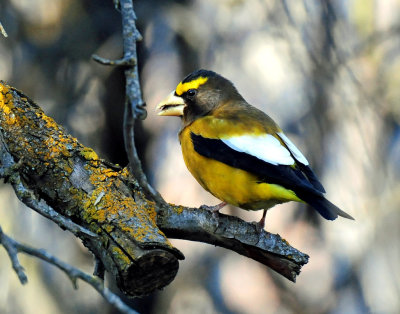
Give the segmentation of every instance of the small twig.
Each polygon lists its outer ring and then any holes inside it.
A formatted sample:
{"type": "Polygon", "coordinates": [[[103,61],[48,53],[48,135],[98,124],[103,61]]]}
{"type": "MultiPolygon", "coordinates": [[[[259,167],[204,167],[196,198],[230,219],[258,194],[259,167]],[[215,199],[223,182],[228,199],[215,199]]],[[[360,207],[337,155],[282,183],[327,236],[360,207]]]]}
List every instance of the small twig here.
{"type": "Polygon", "coordinates": [[[24,271],[24,269],[19,262],[17,254],[18,254],[18,251],[15,245],[15,241],[4,234],[1,227],[0,228],[0,244],[4,247],[8,254],[12,264],[12,266],[18,277],[21,283],[21,284],[25,284],[29,281],[24,271]]]}
{"type": "Polygon", "coordinates": [[[38,200],[35,196],[33,192],[25,187],[22,183],[18,174],[18,180],[12,183],[16,194],[19,200],[20,200],[26,205],[43,216],[53,221],[58,224],[62,228],[68,230],[76,236],[83,235],[87,236],[91,238],[95,238],[98,236],[96,234],[66,218],[55,211],[52,207],[48,205],[42,200],[38,200]]]}
{"type": "Polygon", "coordinates": [[[8,35],[3,26],[0,21],[0,32],[1,32],[3,36],[7,38],[8,36],[8,35]]]}
{"type": "Polygon", "coordinates": [[[137,57],[136,42],[141,40],[142,36],[137,29],[135,24],[136,16],[133,7],[132,0],[121,0],[119,1],[114,1],[116,8],[121,11],[122,18],[123,34],[124,55],[122,59],[114,61],[102,58],[94,55],[93,58],[98,62],[108,65],[122,65],[127,67],[125,71],[126,81],[126,99],[124,115],[124,134],[125,148],[127,152],[129,163],[129,169],[145,192],[150,197],[159,204],[167,205],[159,193],[150,185],[144,172],[136,149],[134,135],[134,127],[136,119],[145,119],[147,115],[145,108],[145,104],[142,98],[139,80],[139,75],[137,65],[137,57]]]}
{"type": "Polygon", "coordinates": [[[124,46],[124,55],[121,59],[115,60],[107,59],[94,54],[92,58],[97,62],[104,65],[121,66],[126,67],[125,73],[126,79],[126,98],[123,127],[125,147],[129,162],[129,169],[147,195],[159,204],[167,206],[167,204],[158,192],[150,185],[144,172],[137,151],[134,138],[134,127],[136,119],[144,120],[147,115],[145,108],[145,104],[142,99],[137,66],[136,42],[142,40],[142,36],[137,29],[135,24],[136,16],[133,7],[132,0],[114,0],[114,4],[116,9],[121,12],[122,19],[124,46]]]}
{"type": "Polygon", "coordinates": [[[6,250],[9,256],[13,266],[13,268],[17,274],[20,281],[24,285],[27,281],[27,277],[22,266],[20,264],[17,255],[19,253],[24,253],[36,257],[49,263],[55,266],[64,272],[70,279],[75,289],[77,289],[77,280],[80,279],[87,283],[99,292],[107,302],[116,307],[121,313],[136,314],[137,312],[132,309],[122,301],[119,297],[104,286],[104,282],[98,278],[90,275],[64,262],[42,249],[36,249],[20,243],[3,233],[3,232],[0,226],[0,242],[6,250]]]}
{"type": "Polygon", "coordinates": [[[92,57],[93,60],[103,65],[120,66],[135,66],[136,64],[136,59],[132,58],[127,59],[123,58],[115,60],[111,60],[106,58],[101,57],[95,54],[93,54],[92,57]]]}

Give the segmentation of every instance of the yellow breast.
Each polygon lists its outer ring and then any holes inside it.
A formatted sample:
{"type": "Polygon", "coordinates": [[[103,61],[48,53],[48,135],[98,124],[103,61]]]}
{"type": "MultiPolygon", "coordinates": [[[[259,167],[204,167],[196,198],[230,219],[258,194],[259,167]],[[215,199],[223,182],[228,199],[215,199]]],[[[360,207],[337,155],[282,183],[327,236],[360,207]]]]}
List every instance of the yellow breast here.
{"type": "Polygon", "coordinates": [[[190,126],[182,130],[180,134],[180,139],[184,160],[188,169],[201,185],[205,189],[219,199],[235,206],[250,210],[265,209],[273,206],[276,204],[291,201],[300,201],[293,191],[286,189],[279,185],[262,182],[256,175],[240,169],[235,168],[215,160],[202,156],[195,152],[190,133],[198,128],[197,121],[190,126]]]}

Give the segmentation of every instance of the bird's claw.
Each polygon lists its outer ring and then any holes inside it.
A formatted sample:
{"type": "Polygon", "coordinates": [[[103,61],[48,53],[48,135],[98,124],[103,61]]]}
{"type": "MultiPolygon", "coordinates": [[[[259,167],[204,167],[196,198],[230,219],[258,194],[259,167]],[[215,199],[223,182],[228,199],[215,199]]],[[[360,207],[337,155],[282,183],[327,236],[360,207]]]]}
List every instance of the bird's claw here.
{"type": "Polygon", "coordinates": [[[263,230],[265,226],[265,219],[267,211],[268,210],[264,210],[263,213],[261,220],[257,222],[251,222],[255,225],[257,233],[261,233],[262,229],[263,230]]]}
{"type": "Polygon", "coordinates": [[[219,208],[216,208],[216,206],[201,205],[200,208],[200,209],[209,211],[210,212],[211,212],[214,219],[218,219],[219,217],[219,208]]]}
{"type": "Polygon", "coordinates": [[[257,221],[253,221],[252,224],[255,226],[256,230],[256,231],[259,235],[262,231],[263,229],[264,231],[264,224],[260,222],[262,221],[255,222],[257,221]]]}
{"type": "Polygon", "coordinates": [[[214,207],[216,206],[209,206],[204,204],[199,207],[199,208],[203,210],[208,210],[206,211],[214,212],[214,207]]]}
{"type": "Polygon", "coordinates": [[[213,206],[203,205],[202,206],[201,204],[200,209],[207,210],[213,213],[219,213],[219,210],[223,208],[223,207],[227,205],[226,201],[221,203],[213,206]]]}
{"type": "Polygon", "coordinates": [[[215,228],[214,232],[218,229],[219,223],[219,210],[218,205],[215,206],[201,205],[199,208],[203,210],[205,210],[212,213],[212,215],[213,225],[215,222],[215,228]]]}

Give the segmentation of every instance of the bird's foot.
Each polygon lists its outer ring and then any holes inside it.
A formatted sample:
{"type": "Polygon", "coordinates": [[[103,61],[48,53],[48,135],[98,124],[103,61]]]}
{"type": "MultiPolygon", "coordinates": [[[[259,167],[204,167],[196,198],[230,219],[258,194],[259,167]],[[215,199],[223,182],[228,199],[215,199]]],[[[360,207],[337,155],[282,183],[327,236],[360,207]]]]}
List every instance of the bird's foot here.
{"type": "Polygon", "coordinates": [[[264,229],[265,225],[265,219],[267,211],[267,210],[264,209],[262,217],[260,221],[258,222],[252,222],[255,224],[257,232],[260,233],[264,229]]]}
{"type": "Polygon", "coordinates": [[[204,209],[212,212],[213,213],[218,213],[220,209],[221,209],[228,204],[225,202],[220,202],[222,203],[213,206],[203,205],[200,206],[200,209],[204,209]]]}
{"type": "Polygon", "coordinates": [[[223,208],[223,207],[227,205],[227,203],[225,202],[220,202],[222,203],[213,206],[203,205],[200,206],[200,209],[204,209],[210,211],[212,213],[213,217],[213,218],[218,219],[219,215],[219,210],[223,208]]]}

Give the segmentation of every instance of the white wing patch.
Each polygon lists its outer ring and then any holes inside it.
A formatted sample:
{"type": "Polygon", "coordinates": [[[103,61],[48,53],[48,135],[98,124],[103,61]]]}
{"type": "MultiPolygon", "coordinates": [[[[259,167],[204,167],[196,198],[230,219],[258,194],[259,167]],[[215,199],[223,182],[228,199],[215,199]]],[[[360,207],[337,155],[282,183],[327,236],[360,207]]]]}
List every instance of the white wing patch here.
{"type": "Polygon", "coordinates": [[[284,133],[280,132],[277,133],[277,134],[287,146],[294,157],[301,163],[307,166],[309,163],[308,161],[300,151],[290,140],[284,133]]]}
{"type": "MultiPolygon", "coordinates": [[[[248,135],[238,136],[227,139],[220,139],[228,146],[236,151],[246,153],[271,164],[276,165],[291,165],[295,163],[295,161],[292,157],[288,149],[282,145],[278,139],[268,133],[263,135],[254,136],[252,135],[248,135]]],[[[282,139],[288,146],[290,150],[291,149],[284,139],[282,139]]],[[[297,158],[294,152],[293,155],[297,158]]],[[[295,148],[300,154],[302,156],[300,152],[295,148]]],[[[291,145],[295,147],[292,143],[291,145]]],[[[304,161],[306,159],[303,157],[304,161]]]]}

